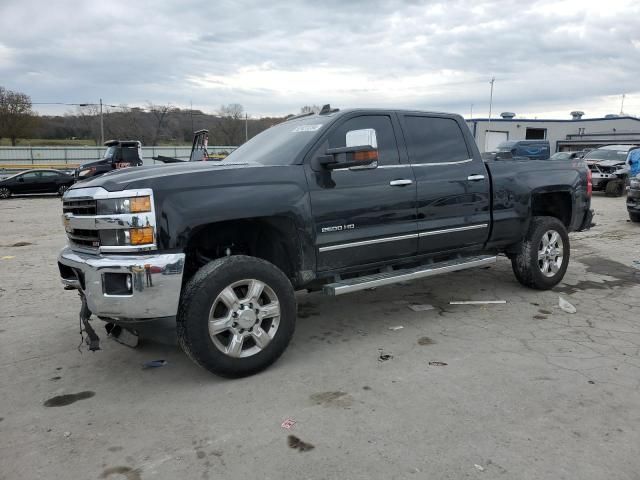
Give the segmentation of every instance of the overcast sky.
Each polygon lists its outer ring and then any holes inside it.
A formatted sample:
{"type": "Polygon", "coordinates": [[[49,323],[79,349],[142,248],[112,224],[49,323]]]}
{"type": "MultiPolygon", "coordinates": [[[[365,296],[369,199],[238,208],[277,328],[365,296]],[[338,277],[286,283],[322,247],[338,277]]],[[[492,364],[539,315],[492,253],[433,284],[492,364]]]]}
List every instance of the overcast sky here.
{"type": "MultiPolygon", "coordinates": [[[[570,110],[584,110],[588,117],[620,112],[622,92],[627,94],[624,112],[640,116],[640,0],[518,1],[357,1],[353,0],[297,1],[245,1],[199,0],[129,1],[0,0],[0,85],[29,94],[34,102],[97,102],[101,96],[105,103],[143,106],[148,102],[198,108],[213,113],[221,104],[240,103],[251,116],[279,115],[298,112],[302,105],[330,103],[339,107],[395,107],[452,111],[466,115],[487,116],[489,106],[489,80],[495,75],[493,112],[514,111],[519,116],[569,118],[570,110]]],[[[61,113],[73,107],[35,106],[42,113],[61,113]]]]}

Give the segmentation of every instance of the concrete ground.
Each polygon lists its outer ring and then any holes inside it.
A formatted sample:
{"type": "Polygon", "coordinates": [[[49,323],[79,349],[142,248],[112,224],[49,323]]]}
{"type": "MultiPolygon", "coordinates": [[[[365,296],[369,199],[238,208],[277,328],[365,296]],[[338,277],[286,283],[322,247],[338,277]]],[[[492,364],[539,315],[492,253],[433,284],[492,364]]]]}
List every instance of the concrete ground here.
{"type": "Polygon", "coordinates": [[[490,269],[469,271],[333,298],[312,294],[299,295],[299,323],[291,346],[274,366],[257,376],[235,381],[217,378],[192,364],[176,347],[148,342],[133,350],[106,338],[101,352],[78,352],[78,294],[60,289],[55,256],[64,242],[59,199],[45,197],[12,199],[0,205],[0,479],[241,479],[461,479],[639,479],[640,473],[640,264],[640,225],[628,223],[623,199],[597,196],[593,200],[598,227],[572,236],[572,259],[564,282],[553,291],[540,292],[526,289],[516,283],[506,258],[490,269]],[[452,306],[450,300],[506,300],[507,304],[452,306]],[[305,451],[289,448],[289,433],[315,448],[305,451]],[[67,406],[46,406],[47,399],[74,393],[67,406]],[[143,371],[141,363],[157,358],[169,361],[165,367],[143,371]],[[564,313],[558,306],[559,295],[576,306],[577,314],[564,313]],[[414,312],[409,305],[431,304],[434,310],[414,312]],[[289,432],[280,426],[288,418],[296,422],[289,432]]]}

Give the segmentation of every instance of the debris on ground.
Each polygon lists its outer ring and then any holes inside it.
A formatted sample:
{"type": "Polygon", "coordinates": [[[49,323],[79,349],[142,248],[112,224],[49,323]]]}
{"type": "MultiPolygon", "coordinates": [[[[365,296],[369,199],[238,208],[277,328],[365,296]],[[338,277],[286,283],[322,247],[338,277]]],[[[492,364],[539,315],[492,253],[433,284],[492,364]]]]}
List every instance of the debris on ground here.
{"type": "Polygon", "coordinates": [[[424,336],[426,337],[421,337],[419,338],[417,343],[422,346],[431,345],[435,343],[436,342],[429,337],[424,336]]]}
{"type": "Polygon", "coordinates": [[[23,241],[18,241],[20,242],[16,242],[8,246],[11,247],[20,247],[32,245],[32,243],[23,241]]]}
{"type": "Polygon", "coordinates": [[[408,306],[409,308],[415,312],[434,310],[436,308],[432,305],[428,304],[413,304],[408,306]]]}
{"type": "Polygon", "coordinates": [[[403,326],[394,326],[392,327],[388,327],[389,330],[394,331],[400,330],[404,328],[403,326]]]}
{"type": "Polygon", "coordinates": [[[379,355],[378,360],[379,362],[383,362],[388,360],[393,359],[393,355],[384,353],[383,349],[379,349],[379,355]]]}
{"type": "Polygon", "coordinates": [[[469,301],[452,301],[448,303],[451,305],[472,305],[493,304],[505,304],[508,302],[505,300],[471,300],[469,301]]]}
{"type": "Polygon", "coordinates": [[[305,442],[293,435],[287,436],[288,446],[293,449],[296,449],[301,452],[309,451],[315,448],[312,444],[305,442]]]}
{"type": "Polygon", "coordinates": [[[153,361],[148,361],[143,363],[143,369],[155,368],[162,367],[168,364],[169,363],[165,360],[151,360],[153,361]]]}
{"type": "Polygon", "coordinates": [[[430,361],[429,364],[431,366],[447,366],[448,364],[444,362],[438,361],[430,361]]]}
{"type": "Polygon", "coordinates": [[[9,260],[15,258],[15,256],[2,256],[4,257],[0,257],[0,259],[5,260],[9,260]]]}
{"type": "Polygon", "coordinates": [[[482,472],[482,471],[486,470],[482,466],[478,464],[474,464],[474,466],[477,470],[482,472]]]}
{"type": "Polygon", "coordinates": [[[291,430],[295,424],[296,423],[295,420],[291,419],[292,418],[288,418],[282,422],[281,427],[284,429],[291,430]]]}
{"type": "Polygon", "coordinates": [[[67,438],[71,436],[71,432],[64,432],[64,437],[67,438]]]}
{"type": "Polygon", "coordinates": [[[569,302],[563,298],[559,296],[559,307],[564,311],[567,313],[571,314],[575,314],[577,311],[575,307],[569,302]]]}

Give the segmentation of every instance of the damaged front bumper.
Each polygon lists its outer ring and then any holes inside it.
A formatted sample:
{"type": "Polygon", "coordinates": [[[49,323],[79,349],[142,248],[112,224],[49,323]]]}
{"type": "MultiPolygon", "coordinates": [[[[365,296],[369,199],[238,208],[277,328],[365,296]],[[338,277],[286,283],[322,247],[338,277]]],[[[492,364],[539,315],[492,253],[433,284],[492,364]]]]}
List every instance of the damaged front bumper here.
{"type": "Polygon", "coordinates": [[[66,247],[59,253],[58,262],[62,282],[66,289],[77,288],[86,300],[87,308],[95,315],[124,321],[174,317],[177,313],[181,289],[185,258],[183,253],[124,255],[98,255],[81,253],[66,247]]]}

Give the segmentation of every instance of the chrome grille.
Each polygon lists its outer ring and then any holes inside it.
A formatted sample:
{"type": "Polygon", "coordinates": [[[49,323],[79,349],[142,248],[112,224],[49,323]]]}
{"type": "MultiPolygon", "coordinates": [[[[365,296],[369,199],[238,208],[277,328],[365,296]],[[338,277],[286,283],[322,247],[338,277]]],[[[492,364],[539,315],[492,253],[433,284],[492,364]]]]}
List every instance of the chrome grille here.
{"type": "Polygon", "coordinates": [[[70,240],[74,243],[86,247],[95,248],[99,247],[100,243],[99,238],[99,230],[76,229],[72,229],[69,231],[67,231],[67,235],[70,240]]]}
{"type": "Polygon", "coordinates": [[[74,215],[80,216],[89,215],[96,215],[97,211],[97,207],[96,200],[67,200],[63,202],[63,213],[70,213],[74,215]]]}

